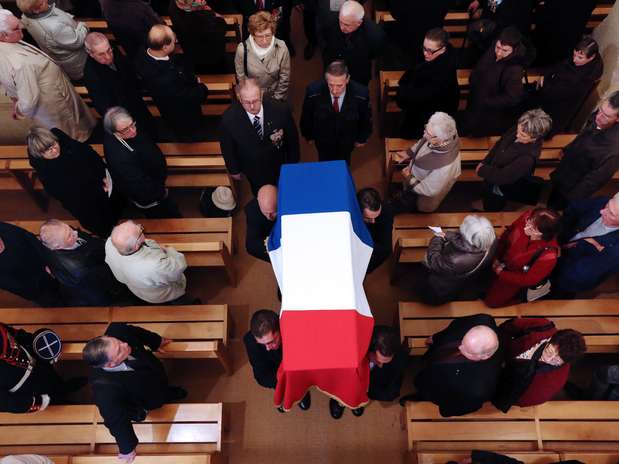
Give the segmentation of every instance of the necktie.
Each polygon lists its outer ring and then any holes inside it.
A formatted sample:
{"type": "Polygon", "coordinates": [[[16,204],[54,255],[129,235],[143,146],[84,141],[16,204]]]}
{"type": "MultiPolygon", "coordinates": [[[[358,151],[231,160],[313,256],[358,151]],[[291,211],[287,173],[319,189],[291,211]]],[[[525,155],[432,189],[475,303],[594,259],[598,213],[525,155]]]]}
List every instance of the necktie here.
{"type": "Polygon", "coordinates": [[[256,0],[256,6],[258,10],[263,10],[264,8],[264,0],[256,0]]]}
{"type": "Polygon", "coordinates": [[[255,116],[253,122],[253,126],[258,136],[258,138],[262,140],[263,136],[263,132],[259,116],[255,116]]]}
{"type": "Polygon", "coordinates": [[[333,99],[333,109],[335,113],[339,113],[340,110],[339,105],[339,98],[338,96],[334,96],[333,99]]]}

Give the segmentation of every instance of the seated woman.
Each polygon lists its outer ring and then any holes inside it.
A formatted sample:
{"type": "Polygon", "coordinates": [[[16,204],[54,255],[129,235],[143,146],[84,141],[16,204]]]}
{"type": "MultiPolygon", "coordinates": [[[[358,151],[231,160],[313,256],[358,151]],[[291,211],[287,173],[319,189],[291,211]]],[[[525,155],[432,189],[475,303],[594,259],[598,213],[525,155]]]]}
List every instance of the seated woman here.
{"type": "Polygon", "coordinates": [[[499,241],[497,252],[492,268],[495,275],[483,301],[490,307],[500,307],[520,303],[527,300],[526,295],[528,287],[535,287],[545,283],[556,264],[559,252],[557,237],[560,224],[560,215],[552,210],[544,208],[537,208],[524,213],[511,225],[506,229],[499,241]]]}
{"type": "MultiPolygon", "coordinates": [[[[532,175],[541,152],[543,139],[552,126],[552,120],[545,112],[539,109],[526,111],[519,119],[518,123],[507,131],[496,143],[476,169],[476,174],[484,180],[483,205],[483,211],[501,211],[509,200],[531,204],[537,204],[537,198],[526,199],[532,187],[527,183],[527,178],[532,175]]],[[[473,204],[474,209],[480,209],[478,204],[473,204]]]]}
{"type": "Polygon", "coordinates": [[[237,81],[246,78],[255,78],[267,97],[281,101],[287,101],[290,79],[290,54],[284,41],[276,38],[277,20],[273,18],[271,14],[265,11],[261,11],[249,17],[248,29],[250,36],[247,40],[238,45],[235,57],[235,65],[237,81]]]}
{"type": "Polygon", "coordinates": [[[494,228],[487,218],[468,214],[464,219],[457,232],[450,231],[438,233],[430,241],[424,261],[426,269],[425,278],[420,279],[418,294],[425,304],[440,305],[456,299],[464,288],[476,288],[479,278],[492,262],[496,246],[496,238],[494,228]]]}
{"type": "Polygon", "coordinates": [[[74,81],[82,78],[87,55],[84,46],[84,41],[89,29],[83,22],[78,22],[73,19],[73,15],[67,13],[46,0],[17,0],[17,6],[23,13],[21,20],[24,26],[36,41],[41,50],[50,56],[63,70],[74,81]]]}
{"type": "Polygon", "coordinates": [[[213,74],[230,72],[231,61],[226,64],[226,23],[223,17],[216,13],[209,5],[206,0],[174,0],[169,3],[169,15],[185,56],[191,66],[194,73],[213,74]]]}
{"type": "Polygon", "coordinates": [[[418,211],[425,212],[434,212],[448,193],[461,173],[460,144],[455,122],[453,118],[444,112],[437,112],[432,115],[426,125],[423,137],[407,151],[397,152],[396,161],[409,163],[402,171],[404,178],[402,190],[392,199],[391,205],[395,214],[418,211]]]}
{"type": "Polygon", "coordinates": [[[571,329],[557,330],[552,321],[539,317],[533,318],[514,318],[506,321],[499,326],[499,336],[505,353],[506,365],[499,384],[497,396],[492,403],[499,409],[506,413],[514,404],[523,407],[538,405],[550,400],[563,388],[568,379],[570,371],[570,363],[583,356],[587,349],[585,341],[581,333],[571,329]]]}
{"type": "Polygon", "coordinates": [[[537,90],[529,102],[529,107],[540,107],[552,117],[553,123],[552,134],[569,131],[570,124],[594,85],[601,78],[603,71],[603,61],[599,53],[598,43],[591,37],[585,35],[575,46],[572,57],[554,65],[544,72],[543,76],[538,82],[537,90]]]}
{"type": "Polygon", "coordinates": [[[124,202],[113,188],[106,166],[102,159],[89,145],[72,139],[56,127],[50,131],[40,127],[32,127],[26,139],[30,163],[36,172],[46,192],[60,202],[79,222],[86,229],[101,237],[108,237],[113,227],[117,222],[124,202]]]}

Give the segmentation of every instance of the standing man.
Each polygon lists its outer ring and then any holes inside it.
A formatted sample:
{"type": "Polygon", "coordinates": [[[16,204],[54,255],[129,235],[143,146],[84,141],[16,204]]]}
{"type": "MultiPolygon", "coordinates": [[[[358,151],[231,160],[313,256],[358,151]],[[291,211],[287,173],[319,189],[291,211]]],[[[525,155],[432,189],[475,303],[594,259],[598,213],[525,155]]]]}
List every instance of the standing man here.
{"type": "Polygon", "coordinates": [[[126,108],[132,114],[140,128],[148,131],[151,136],[155,136],[153,119],[145,104],[141,94],[133,67],[127,58],[114,47],[110,43],[106,36],[99,32],[91,32],[86,37],[84,44],[88,57],[85,64],[83,79],[93,104],[98,113],[103,116],[111,107],[120,106],[126,108]]]}
{"type": "Polygon", "coordinates": [[[565,208],[568,201],[572,201],[589,198],[612,178],[619,167],[619,91],[616,91],[602,101],[599,107],[592,115],[584,128],[573,141],[562,150],[562,156],[559,165],[550,175],[553,189],[548,202],[550,208],[561,210],[565,208]]]}
{"type": "Polygon", "coordinates": [[[176,46],[176,36],[170,27],[163,25],[154,25],[149,32],[147,39],[147,49],[136,56],[136,70],[146,89],[152,97],[167,125],[172,128],[178,138],[185,143],[203,139],[203,129],[202,104],[206,103],[208,92],[207,86],[201,82],[199,78],[183,66],[178,55],[174,54],[176,46]]]}
{"type": "Polygon", "coordinates": [[[90,380],[95,402],[107,428],[116,440],[119,448],[118,458],[126,463],[131,463],[135,459],[138,440],[132,426],[133,421],[143,421],[151,410],[158,409],[166,403],[173,403],[186,397],[187,393],[183,388],[169,386],[164,366],[154,353],[161,350],[172,341],[142,328],[121,323],[111,323],[104,335],[90,340],[83,349],[83,359],[92,369],[90,380]]]}
{"type": "Polygon", "coordinates": [[[380,195],[374,188],[364,188],[357,193],[357,197],[364,221],[365,222],[374,243],[373,251],[368,266],[367,272],[370,273],[379,266],[390,256],[392,249],[391,245],[392,241],[392,230],[394,217],[391,208],[387,205],[383,205],[380,195]]]}
{"type": "Polygon", "coordinates": [[[367,88],[351,80],[346,64],[342,61],[335,61],[328,66],[323,79],[312,83],[307,86],[300,124],[302,134],[309,142],[315,142],[320,161],[345,160],[349,166],[351,155],[354,148],[363,147],[367,142],[372,130],[372,124],[369,92],[367,88]]]}
{"type": "Polygon", "coordinates": [[[339,11],[339,20],[334,18],[328,21],[323,31],[324,45],[322,54],[325,67],[336,60],[343,60],[347,65],[353,80],[363,85],[367,86],[371,78],[372,60],[380,54],[385,36],[381,27],[368,18],[364,18],[365,11],[362,5],[354,0],[347,0],[342,5],[339,11]]]}
{"type": "Polygon", "coordinates": [[[268,100],[263,101],[263,93],[255,79],[241,79],[236,87],[237,101],[230,106],[223,115],[220,127],[220,143],[227,169],[233,179],[239,180],[244,173],[250,184],[253,194],[257,195],[259,189],[265,184],[277,185],[281,166],[285,163],[297,163],[299,159],[299,145],[297,129],[290,110],[286,105],[268,100]]]}
{"type": "Polygon", "coordinates": [[[277,216],[277,188],[273,185],[264,185],[259,190],[256,198],[252,199],[245,207],[246,221],[247,225],[246,230],[246,248],[248,253],[258,259],[268,262],[270,261],[265,242],[271,233],[277,216]]]}
{"type": "Polygon", "coordinates": [[[37,48],[23,41],[22,23],[9,11],[2,9],[0,13],[0,83],[13,103],[13,119],[31,118],[35,124],[49,129],[58,128],[75,140],[83,142],[89,138],[96,123],[95,119],[90,110],[76,92],[72,84],[62,70],[44,53],[37,48]]]}
{"type": "MultiPolygon", "coordinates": [[[[256,382],[260,385],[266,388],[275,389],[277,382],[277,372],[282,360],[282,344],[278,314],[270,310],[263,309],[255,312],[252,317],[250,323],[250,331],[244,335],[243,340],[256,382]]],[[[299,404],[300,409],[307,410],[311,407],[311,398],[309,390],[299,404]]],[[[283,413],[284,411],[281,407],[277,409],[283,413]]]]}

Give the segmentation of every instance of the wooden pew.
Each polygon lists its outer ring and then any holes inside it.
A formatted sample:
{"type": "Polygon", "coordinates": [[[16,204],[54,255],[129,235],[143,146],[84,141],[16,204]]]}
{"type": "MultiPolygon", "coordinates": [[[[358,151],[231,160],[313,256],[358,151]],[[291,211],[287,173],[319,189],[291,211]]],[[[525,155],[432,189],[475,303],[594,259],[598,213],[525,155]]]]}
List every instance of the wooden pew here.
{"type": "Polygon", "coordinates": [[[543,300],[500,308],[489,308],[481,301],[456,301],[438,307],[425,305],[417,302],[399,302],[399,316],[401,337],[411,350],[411,354],[418,355],[426,351],[425,341],[427,337],[447,327],[453,318],[480,313],[492,314],[498,324],[515,317],[544,317],[553,321],[558,329],[575,329],[582,333],[586,341],[589,353],[616,353],[619,348],[619,299],[593,299],[591,300],[543,300]]]}
{"type": "Polygon", "coordinates": [[[587,464],[615,464],[619,462],[619,452],[589,451],[571,451],[560,453],[563,460],[578,460],[587,464]]]}
{"type": "Polygon", "coordinates": [[[141,327],[173,340],[163,351],[155,353],[160,357],[174,359],[217,359],[229,376],[233,372],[228,352],[228,305],[207,305],[169,306],[157,306],[113,307],[78,307],[56,308],[52,311],[42,308],[0,308],[0,321],[13,327],[20,328],[32,333],[41,328],[49,328],[58,333],[63,341],[62,359],[73,360],[82,358],[82,349],[87,341],[104,333],[108,325],[113,322],[124,322],[141,327]]]}
{"type": "MultiPolygon", "coordinates": [[[[168,169],[167,187],[201,188],[206,187],[226,186],[231,188],[236,197],[236,187],[227,172],[219,142],[196,142],[194,143],[159,143],[158,145],[165,156],[168,169]]],[[[0,190],[25,190],[43,211],[47,210],[48,198],[39,191],[43,188],[29,162],[26,145],[5,145],[0,147],[0,190]]],[[[93,144],[92,147],[102,158],[104,153],[102,144],[93,144]]]]}
{"type": "MultiPolygon", "coordinates": [[[[482,180],[475,172],[475,168],[486,156],[488,152],[500,138],[498,135],[489,137],[460,137],[461,146],[462,174],[458,178],[458,182],[481,182],[482,180]]],[[[542,151],[535,170],[535,175],[548,180],[551,173],[560,160],[560,153],[563,148],[574,140],[577,134],[558,134],[543,143],[542,151]]],[[[385,138],[385,173],[388,184],[392,182],[401,182],[402,178],[400,171],[408,163],[398,163],[393,156],[399,151],[405,151],[417,141],[397,138],[385,138]]]]}
{"type": "Polygon", "coordinates": [[[611,401],[551,401],[538,406],[525,408],[512,407],[508,413],[501,413],[488,402],[479,411],[464,416],[444,418],[440,416],[437,405],[427,402],[409,402],[406,406],[406,418],[409,450],[417,452],[483,449],[505,451],[558,451],[583,450],[590,446],[607,452],[619,450],[619,403],[611,401]]]}
{"type": "MultiPolygon", "coordinates": [[[[0,413],[0,454],[34,453],[72,455],[89,454],[116,454],[118,450],[115,440],[106,427],[95,405],[69,405],[65,406],[51,406],[43,411],[27,414],[0,413]]],[[[144,421],[133,425],[136,434],[140,442],[137,450],[137,454],[200,453],[214,454],[221,451],[222,415],[222,403],[184,403],[182,404],[166,404],[161,408],[150,412],[144,421]]]]}
{"type": "MultiPolygon", "coordinates": [[[[237,281],[235,268],[231,256],[234,251],[232,233],[232,218],[183,218],[181,219],[137,219],[136,221],[143,225],[147,237],[157,241],[160,245],[173,247],[184,254],[189,267],[223,267],[232,286],[236,286],[237,281]]],[[[43,221],[8,221],[37,235],[43,221]]],[[[80,224],[74,220],[64,221],[76,229],[80,224]]]]}
{"type": "Polygon", "coordinates": [[[497,237],[501,235],[505,228],[511,225],[523,212],[500,212],[492,213],[486,212],[480,213],[465,212],[461,213],[404,214],[395,216],[392,235],[392,242],[394,249],[394,263],[409,263],[422,262],[425,256],[427,246],[433,235],[427,226],[440,226],[445,230],[457,230],[465,217],[470,214],[479,214],[487,218],[494,226],[497,237]]]}
{"type": "MultiPolygon", "coordinates": [[[[416,454],[416,464],[444,464],[450,461],[461,462],[466,459],[470,459],[470,451],[421,451],[416,454]]],[[[549,451],[539,451],[503,452],[499,451],[500,453],[527,464],[554,464],[561,460],[560,453],[549,451]]]]}
{"type": "MultiPolygon", "coordinates": [[[[138,455],[134,461],[134,464],[215,464],[225,462],[220,454],[164,454],[162,455],[138,455]]],[[[70,458],[69,464],[119,464],[118,456],[114,455],[81,455],[70,458]]],[[[59,463],[55,460],[55,464],[59,463]]]]}

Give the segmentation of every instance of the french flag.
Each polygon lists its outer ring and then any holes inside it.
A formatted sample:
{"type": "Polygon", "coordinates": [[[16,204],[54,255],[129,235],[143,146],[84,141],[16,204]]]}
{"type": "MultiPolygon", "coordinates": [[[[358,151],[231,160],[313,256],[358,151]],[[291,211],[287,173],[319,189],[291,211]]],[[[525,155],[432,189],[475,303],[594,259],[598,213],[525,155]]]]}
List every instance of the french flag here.
{"type": "Polygon", "coordinates": [[[357,201],[355,188],[345,161],[328,162],[284,165],[281,170],[278,195],[278,217],[267,244],[271,261],[282,295],[280,319],[283,349],[283,360],[279,369],[274,402],[288,411],[296,401],[300,401],[309,387],[314,386],[351,408],[356,408],[368,403],[369,367],[366,357],[374,322],[363,287],[363,282],[372,252],[373,242],[365,224],[357,201]]]}

